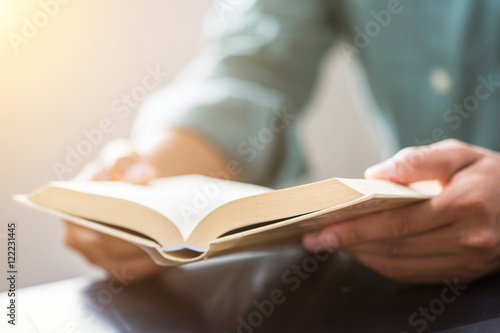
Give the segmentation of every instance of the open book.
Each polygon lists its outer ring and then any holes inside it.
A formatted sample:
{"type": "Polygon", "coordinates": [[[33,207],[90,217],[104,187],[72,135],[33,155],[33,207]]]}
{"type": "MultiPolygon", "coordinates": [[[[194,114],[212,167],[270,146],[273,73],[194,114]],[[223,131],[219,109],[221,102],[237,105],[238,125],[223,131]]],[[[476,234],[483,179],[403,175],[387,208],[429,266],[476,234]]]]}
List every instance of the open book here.
{"type": "Polygon", "coordinates": [[[328,223],[348,220],[361,215],[403,206],[430,198],[438,191],[434,185],[415,189],[380,180],[345,179],[337,178],[279,190],[274,190],[259,186],[196,175],[187,175],[154,180],[145,186],[119,182],[92,181],[84,182],[53,182],[27,195],[17,195],[13,198],[18,202],[69,221],[141,245],[160,265],[173,265],[196,261],[206,257],[286,243],[300,242],[302,234],[318,229],[328,223]]]}

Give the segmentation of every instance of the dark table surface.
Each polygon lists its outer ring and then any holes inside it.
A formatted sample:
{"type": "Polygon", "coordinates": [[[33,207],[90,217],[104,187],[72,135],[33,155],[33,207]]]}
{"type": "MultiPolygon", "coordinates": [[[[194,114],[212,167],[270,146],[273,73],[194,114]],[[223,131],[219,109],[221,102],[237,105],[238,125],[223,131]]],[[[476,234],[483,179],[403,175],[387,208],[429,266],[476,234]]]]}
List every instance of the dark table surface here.
{"type": "Polygon", "coordinates": [[[28,333],[91,332],[291,332],[398,332],[500,332],[500,275],[489,276],[464,287],[453,287],[455,281],[432,286],[419,286],[396,283],[369,270],[342,254],[316,256],[304,252],[297,247],[227,256],[167,270],[161,274],[140,282],[123,271],[120,278],[106,281],[94,281],[88,278],[81,278],[21,289],[18,294],[18,327],[8,331],[28,333]]]}

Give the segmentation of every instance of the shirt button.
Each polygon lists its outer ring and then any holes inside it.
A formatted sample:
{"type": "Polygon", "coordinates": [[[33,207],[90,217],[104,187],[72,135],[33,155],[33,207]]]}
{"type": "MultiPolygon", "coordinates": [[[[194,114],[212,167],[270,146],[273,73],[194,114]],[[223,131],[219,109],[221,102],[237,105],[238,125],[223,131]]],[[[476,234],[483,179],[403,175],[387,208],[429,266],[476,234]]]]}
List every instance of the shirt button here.
{"type": "Polygon", "coordinates": [[[446,70],[440,67],[435,67],[437,68],[432,69],[429,76],[429,83],[434,92],[444,95],[450,91],[452,84],[451,76],[446,70]]]}

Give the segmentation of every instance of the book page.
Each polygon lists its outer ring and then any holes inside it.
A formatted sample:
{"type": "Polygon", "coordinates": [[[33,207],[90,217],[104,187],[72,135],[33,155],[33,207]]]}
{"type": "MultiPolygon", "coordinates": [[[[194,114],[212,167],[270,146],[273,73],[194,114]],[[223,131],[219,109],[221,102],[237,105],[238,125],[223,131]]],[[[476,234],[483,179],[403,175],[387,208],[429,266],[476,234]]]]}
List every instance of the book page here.
{"type": "Polygon", "coordinates": [[[52,182],[52,186],[80,192],[121,199],[133,202],[151,209],[166,217],[176,225],[185,240],[187,239],[192,231],[200,221],[214,209],[230,201],[244,197],[271,191],[271,189],[255,185],[221,180],[199,175],[188,175],[154,180],[144,186],[131,184],[123,182],[105,181],[65,182],[52,182]]]}

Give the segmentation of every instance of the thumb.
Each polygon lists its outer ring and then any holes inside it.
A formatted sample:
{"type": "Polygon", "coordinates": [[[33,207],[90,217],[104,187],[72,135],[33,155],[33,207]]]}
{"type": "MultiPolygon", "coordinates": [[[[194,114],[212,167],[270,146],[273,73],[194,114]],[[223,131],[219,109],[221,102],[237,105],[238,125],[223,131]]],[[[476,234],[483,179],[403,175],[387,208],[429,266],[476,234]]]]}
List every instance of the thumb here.
{"type": "Polygon", "coordinates": [[[407,184],[418,181],[429,180],[439,180],[444,186],[454,174],[478,160],[485,154],[478,148],[456,140],[446,140],[428,146],[410,147],[403,149],[391,158],[381,163],[368,168],[365,172],[365,178],[370,179],[382,179],[403,184],[407,184]]]}
{"type": "Polygon", "coordinates": [[[155,171],[153,167],[145,160],[141,159],[136,161],[128,166],[123,173],[122,180],[137,184],[144,184],[148,183],[152,179],[153,179],[155,175],[155,171]]]}
{"type": "Polygon", "coordinates": [[[126,181],[138,184],[145,184],[155,177],[155,168],[149,163],[147,159],[141,156],[134,151],[130,143],[127,140],[119,139],[112,142],[105,147],[101,153],[101,162],[103,167],[110,176],[112,180],[126,181]]]}

